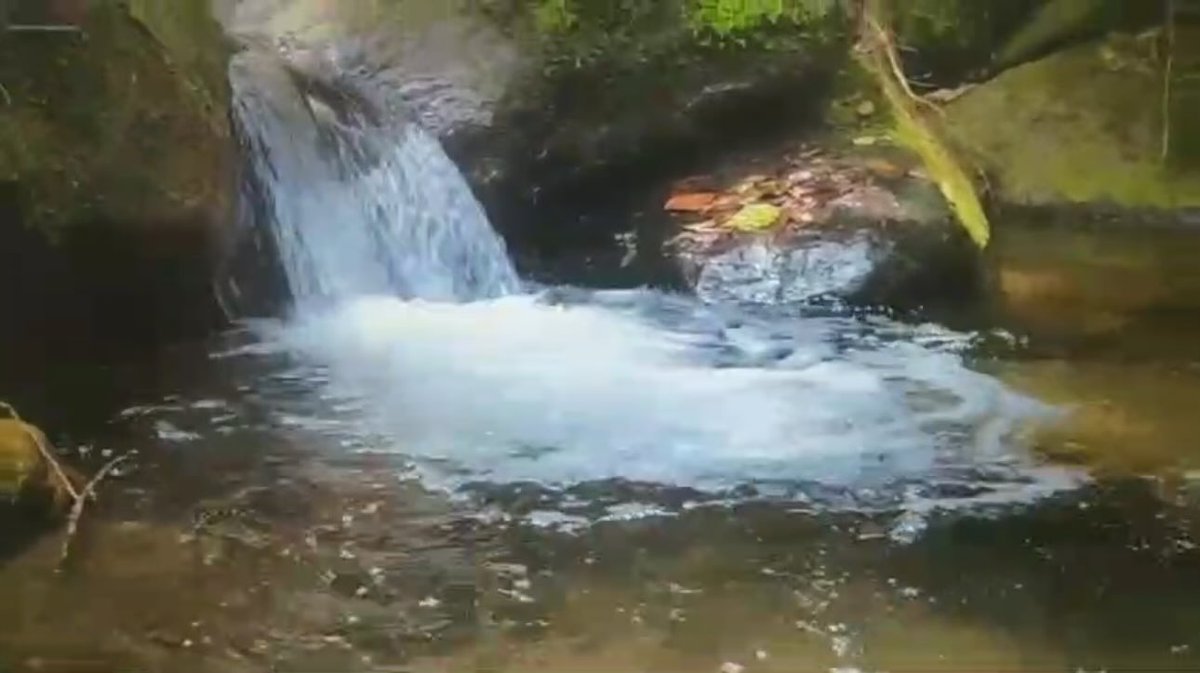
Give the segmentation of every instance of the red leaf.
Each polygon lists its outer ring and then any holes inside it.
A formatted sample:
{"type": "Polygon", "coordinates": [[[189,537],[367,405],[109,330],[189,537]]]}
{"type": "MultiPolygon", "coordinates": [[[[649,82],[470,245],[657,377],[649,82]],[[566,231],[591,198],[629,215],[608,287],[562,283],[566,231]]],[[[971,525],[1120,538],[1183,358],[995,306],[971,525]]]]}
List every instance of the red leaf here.
{"type": "Polygon", "coordinates": [[[709,192],[693,192],[672,195],[665,205],[665,210],[675,212],[689,212],[696,213],[703,212],[709,209],[718,198],[717,194],[709,192]]]}

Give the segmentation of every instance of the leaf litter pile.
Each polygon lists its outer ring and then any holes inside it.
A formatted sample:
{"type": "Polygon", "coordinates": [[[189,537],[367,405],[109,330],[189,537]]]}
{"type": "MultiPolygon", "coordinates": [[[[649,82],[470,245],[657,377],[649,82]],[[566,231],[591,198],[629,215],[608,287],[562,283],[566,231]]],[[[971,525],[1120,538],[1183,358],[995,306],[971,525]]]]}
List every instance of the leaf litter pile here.
{"type": "Polygon", "coordinates": [[[888,159],[877,157],[848,159],[831,157],[819,148],[803,148],[765,172],[752,174],[724,183],[711,176],[691,177],[676,183],[664,207],[680,224],[680,233],[671,240],[672,247],[687,251],[707,251],[722,248],[748,236],[768,236],[786,239],[819,232],[840,214],[849,214],[861,219],[883,222],[905,218],[904,209],[888,185],[919,174],[888,159]]]}

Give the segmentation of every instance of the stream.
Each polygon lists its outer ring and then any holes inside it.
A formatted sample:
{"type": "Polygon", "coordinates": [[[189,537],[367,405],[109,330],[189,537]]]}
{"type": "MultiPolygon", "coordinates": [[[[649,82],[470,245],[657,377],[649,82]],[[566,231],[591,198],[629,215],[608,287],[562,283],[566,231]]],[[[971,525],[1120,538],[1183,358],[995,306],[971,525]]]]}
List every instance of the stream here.
{"type": "MultiPolygon", "coordinates": [[[[713,304],[668,291],[542,285],[521,279],[464,180],[433,138],[409,121],[376,118],[353,102],[302,90],[268,57],[246,52],[232,66],[237,121],[292,303],[285,319],[248,319],[206,343],[182,345],[146,361],[75,368],[44,381],[42,411],[85,465],[99,464],[114,451],[138,450],[138,460],[107,483],[69,565],[58,573],[59,537],[31,539],[0,568],[0,670],[45,671],[780,672],[1195,670],[1200,667],[1200,467],[1189,410],[1200,400],[1200,330],[1174,312],[1080,306],[1035,314],[1029,336],[1016,337],[1001,324],[968,332],[835,306],[713,304]],[[1103,398],[1081,424],[1062,426],[1089,396],[1103,398]]],[[[1035,271],[1010,269],[1004,278],[1017,299],[1062,289],[1035,271]]],[[[1014,234],[997,254],[1024,260],[1035,245],[1014,234]]],[[[1154,243],[1156,252],[1181,248],[1165,234],[1154,243]]]]}

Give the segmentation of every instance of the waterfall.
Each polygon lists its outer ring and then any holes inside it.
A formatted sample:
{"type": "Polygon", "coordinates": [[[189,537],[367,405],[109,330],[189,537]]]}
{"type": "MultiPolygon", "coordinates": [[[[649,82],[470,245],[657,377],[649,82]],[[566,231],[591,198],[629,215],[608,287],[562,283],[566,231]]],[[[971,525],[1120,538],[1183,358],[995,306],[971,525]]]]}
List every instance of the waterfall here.
{"type": "Polygon", "coordinates": [[[287,352],[300,369],[286,377],[310,387],[296,411],[279,415],[282,425],[345,428],[344,445],[404,454],[425,483],[454,490],[482,481],[563,485],[624,479],[724,493],[750,483],[761,492],[788,493],[812,483],[908,498],[913,483],[949,485],[955,493],[984,479],[986,496],[998,499],[1052,492],[1064,483],[1057,474],[1043,475],[1018,442],[1024,422],[1047,415],[1047,409],[962,364],[972,338],[929,326],[911,327],[880,317],[758,312],[733,302],[707,302],[646,290],[628,292],[557,289],[525,294],[502,244],[456,168],[433,138],[413,123],[391,122],[354,90],[291,70],[272,55],[247,53],[236,58],[231,71],[236,120],[256,189],[256,221],[270,236],[298,310],[287,321],[261,321],[255,353],[287,352]]]}
{"type": "Polygon", "coordinates": [[[461,174],[435,139],[414,123],[382,118],[360,98],[306,81],[270,55],[248,52],[236,56],[230,68],[234,115],[251,170],[265,201],[259,224],[269,228],[292,296],[297,304],[378,294],[443,301],[463,301],[500,296],[516,291],[520,285],[501,239],[493,230],[461,174]]]}

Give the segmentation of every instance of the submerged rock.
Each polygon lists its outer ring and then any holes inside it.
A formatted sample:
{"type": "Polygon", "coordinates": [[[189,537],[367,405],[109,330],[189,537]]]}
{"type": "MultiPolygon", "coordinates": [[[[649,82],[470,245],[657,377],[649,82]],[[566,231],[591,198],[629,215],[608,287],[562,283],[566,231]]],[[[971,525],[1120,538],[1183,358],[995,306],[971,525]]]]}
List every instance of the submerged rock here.
{"type": "Polygon", "coordinates": [[[988,254],[998,317],[1009,329],[1068,347],[1084,347],[1094,353],[1116,346],[1125,353],[1135,349],[1139,357],[1159,358],[1170,354],[1193,359],[1197,353],[1190,326],[1200,310],[1200,274],[1194,261],[1200,254],[1200,238],[1190,228],[1161,226],[1135,227],[1096,221],[1085,227],[1078,216],[1049,217],[1044,213],[1028,213],[1025,208],[1000,211],[1005,223],[988,254]]]}

